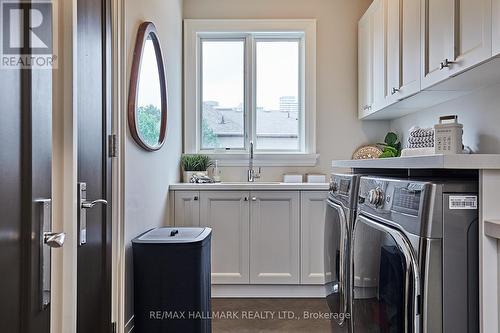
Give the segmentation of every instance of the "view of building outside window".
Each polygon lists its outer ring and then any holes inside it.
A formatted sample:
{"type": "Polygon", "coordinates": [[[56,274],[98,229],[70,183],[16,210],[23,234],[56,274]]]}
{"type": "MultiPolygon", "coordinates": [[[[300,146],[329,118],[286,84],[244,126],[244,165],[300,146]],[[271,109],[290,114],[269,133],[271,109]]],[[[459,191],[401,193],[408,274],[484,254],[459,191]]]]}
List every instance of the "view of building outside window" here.
{"type": "MultiPolygon", "coordinates": [[[[257,40],[256,45],[256,99],[257,103],[256,112],[256,148],[263,150],[299,150],[299,59],[300,41],[295,39],[285,40],[272,40],[257,40]]],[[[245,49],[244,40],[202,40],[202,132],[201,149],[244,149],[245,123],[244,90],[245,84],[244,69],[245,49]]]]}
{"type": "Polygon", "coordinates": [[[227,148],[244,149],[244,60],[245,44],[244,40],[212,41],[205,39],[202,43],[202,115],[201,132],[202,136],[201,149],[227,148]]]}
{"type": "Polygon", "coordinates": [[[257,149],[270,150],[299,150],[299,144],[299,44],[299,40],[279,41],[263,41],[256,42],[256,82],[257,98],[256,131],[257,136],[256,145],[257,149]]]}

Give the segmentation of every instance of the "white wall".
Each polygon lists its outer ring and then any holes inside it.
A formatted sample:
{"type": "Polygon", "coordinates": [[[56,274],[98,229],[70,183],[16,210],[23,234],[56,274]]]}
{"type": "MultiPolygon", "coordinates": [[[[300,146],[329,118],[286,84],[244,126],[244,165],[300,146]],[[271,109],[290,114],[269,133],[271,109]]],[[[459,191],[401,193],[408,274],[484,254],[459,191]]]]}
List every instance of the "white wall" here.
{"type": "MultiPolygon", "coordinates": [[[[310,18],[317,19],[317,152],[321,155],[317,168],[263,167],[263,180],[279,180],[284,172],[298,172],[305,173],[309,171],[329,173],[332,159],[349,159],[356,148],[363,144],[377,142],[384,137],[389,128],[389,122],[378,122],[362,123],[357,118],[357,22],[372,1],[370,0],[226,0],[184,0],[184,18],[197,19],[277,19],[310,18]]],[[[238,167],[222,168],[224,180],[242,181],[245,177],[245,168],[238,167]]]]}
{"type": "Polygon", "coordinates": [[[445,115],[458,115],[460,123],[464,124],[464,145],[469,146],[477,153],[485,153],[500,154],[500,133],[499,129],[500,121],[500,85],[496,85],[460,98],[428,109],[419,111],[391,122],[391,129],[402,134],[406,141],[408,130],[413,126],[428,127],[432,127],[439,121],[439,117],[445,115]]]}
{"type": "Polygon", "coordinates": [[[182,0],[150,0],[146,1],[130,0],[124,0],[125,17],[125,30],[124,39],[125,57],[124,62],[127,66],[126,81],[126,90],[123,95],[126,99],[128,95],[128,85],[137,29],[142,21],[152,21],[156,26],[162,47],[167,76],[168,102],[168,125],[166,142],[161,150],[152,153],[144,151],[136,145],[129,132],[126,116],[123,116],[123,126],[128,129],[124,144],[124,227],[126,254],[125,301],[125,320],[128,321],[133,314],[132,261],[132,253],[130,240],[146,230],[167,224],[168,211],[168,193],[169,185],[180,180],[179,163],[182,147],[182,84],[182,0]]]}

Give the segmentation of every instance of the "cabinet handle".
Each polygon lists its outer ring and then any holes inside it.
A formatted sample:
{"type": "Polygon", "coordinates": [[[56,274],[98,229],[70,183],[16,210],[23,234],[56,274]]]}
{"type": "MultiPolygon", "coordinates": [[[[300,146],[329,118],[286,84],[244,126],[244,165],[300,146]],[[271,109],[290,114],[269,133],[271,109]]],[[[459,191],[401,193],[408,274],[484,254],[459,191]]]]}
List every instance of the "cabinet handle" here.
{"type": "Polygon", "coordinates": [[[400,89],[396,88],[392,88],[391,94],[393,95],[400,91],[400,89]]]}
{"type": "Polygon", "coordinates": [[[445,68],[449,68],[451,64],[455,64],[457,62],[451,61],[450,61],[447,59],[444,60],[444,61],[440,63],[440,70],[443,70],[445,68]]]}
{"type": "Polygon", "coordinates": [[[256,197],[252,197],[252,201],[257,201],[257,198],[256,197]]]}
{"type": "Polygon", "coordinates": [[[198,196],[194,196],[193,200],[194,198],[194,201],[198,201],[199,199],[199,197],[198,196]]]}
{"type": "Polygon", "coordinates": [[[248,201],[248,197],[244,197],[244,201],[248,201]]]}

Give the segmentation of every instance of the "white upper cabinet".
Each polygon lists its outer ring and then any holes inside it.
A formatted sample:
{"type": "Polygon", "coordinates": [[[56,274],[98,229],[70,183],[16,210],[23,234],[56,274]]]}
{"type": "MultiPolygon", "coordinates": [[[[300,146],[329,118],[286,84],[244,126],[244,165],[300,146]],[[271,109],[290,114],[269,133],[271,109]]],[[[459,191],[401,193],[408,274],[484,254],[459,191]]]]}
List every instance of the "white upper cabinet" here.
{"type": "Polygon", "coordinates": [[[199,191],[176,191],[175,194],[174,216],[175,226],[181,226],[185,227],[198,226],[200,225],[200,214],[199,195],[199,191]]]}
{"type": "Polygon", "coordinates": [[[250,252],[250,284],[299,284],[299,216],[300,212],[298,191],[256,191],[251,193],[250,252]]]}
{"type": "Polygon", "coordinates": [[[325,281],[324,272],[324,246],[325,224],[325,211],[328,192],[324,191],[309,191],[301,193],[301,220],[300,218],[301,234],[301,284],[319,284],[323,285],[325,281]]]}
{"type": "Polygon", "coordinates": [[[373,105],[373,76],[372,78],[373,71],[372,40],[371,17],[369,14],[365,14],[359,22],[358,27],[358,84],[359,82],[358,91],[358,99],[359,103],[358,108],[359,117],[361,118],[368,114],[373,105]]]}
{"type": "Polygon", "coordinates": [[[249,284],[249,192],[243,191],[201,191],[200,204],[202,214],[200,216],[200,226],[207,226],[212,228],[212,248],[211,252],[212,270],[212,284],[249,284]]]}
{"type": "Polygon", "coordinates": [[[493,46],[492,44],[493,54],[495,56],[500,55],[500,0],[493,0],[492,3],[492,16],[493,14],[492,23],[492,40],[493,46]]]}
{"type": "Polygon", "coordinates": [[[385,42],[385,8],[386,0],[375,0],[371,6],[373,41],[373,52],[372,56],[373,60],[373,106],[371,110],[378,109],[386,105],[387,92],[386,85],[386,73],[385,66],[386,62],[385,57],[386,57],[385,42]]]}
{"type": "Polygon", "coordinates": [[[360,119],[393,119],[459,97],[478,88],[498,83],[500,79],[499,71],[495,69],[498,61],[492,57],[500,54],[500,0],[375,0],[358,23],[359,85],[359,101],[358,114],[360,119]]]}
{"type": "Polygon", "coordinates": [[[358,63],[359,67],[358,76],[359,88],[358,92],[359,106],[358,112],[360,119],[383,107],[386,103],[387,92],[386,88],[385,57],[385,4],[386,0],[375,0],[361,19],[358,24],[358,63]]]}
{"type": "Polygon", "coordinates": [[[387,66],[386,70],[387,74],[387,103],[388,105],[419,92],[420,90],[421,44],[420,21],[420,0],[387,0],[387,29],[386,33],[387,39],[387,66]]]}
{"type": "Polygon", "coordinates": [[[423,11],[422,15],[423,53],[423,67],[422,88],[427,88],[455,74],[480,63],[490,58],[492,54],[492,29],[491,0],[422,0],[423,11]]]}

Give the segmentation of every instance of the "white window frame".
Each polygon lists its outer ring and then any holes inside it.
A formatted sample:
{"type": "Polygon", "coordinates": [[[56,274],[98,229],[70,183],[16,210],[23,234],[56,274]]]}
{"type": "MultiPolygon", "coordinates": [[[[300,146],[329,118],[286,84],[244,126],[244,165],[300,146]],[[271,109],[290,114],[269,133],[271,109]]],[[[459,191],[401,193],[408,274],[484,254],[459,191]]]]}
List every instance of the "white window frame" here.
{"type": "Polygon", "coordinates": [[[262,166],[315,166],[319,155],[316,154],[316,20],[311,19],[297,20],[201,20],[185,19],[184,25],[184,153],[202,153],[220,161],[220,165],[233,166],[247,165],[248,161],[248,145],[249,139],[245,138],[245,148],[241,150],[201,150],[201,39],[228,38],[246,39],[245,56],[245,78],[251,75],[251,80],[245,79],[245,104],[249,109],[245,113],[245,134],[255,136],[255,127],[256,115],[252,111],[255,107],[255,52],[252,39],[259,40],[285,37],[301,41],[300,86],[299,101],[301,108],[299,123],[300,129],[300,150],[296,151],[259,150],[255,151],[255,163],[262,166]],[[254,83],[248,86],[248,82],[254,83]]]}

